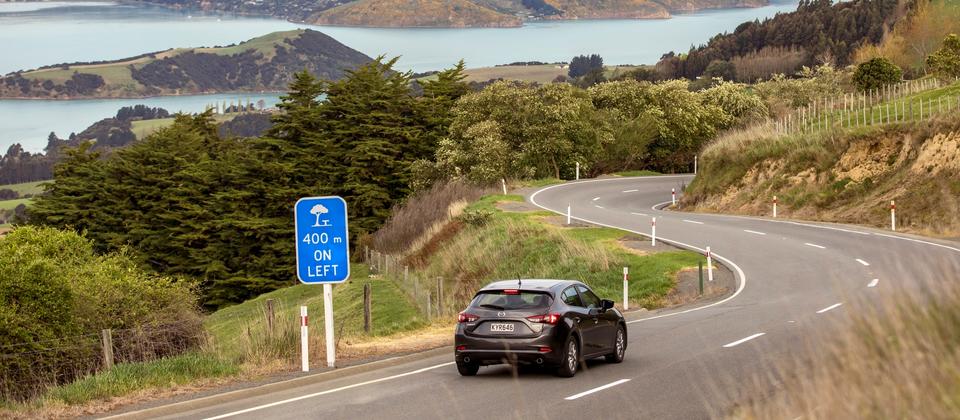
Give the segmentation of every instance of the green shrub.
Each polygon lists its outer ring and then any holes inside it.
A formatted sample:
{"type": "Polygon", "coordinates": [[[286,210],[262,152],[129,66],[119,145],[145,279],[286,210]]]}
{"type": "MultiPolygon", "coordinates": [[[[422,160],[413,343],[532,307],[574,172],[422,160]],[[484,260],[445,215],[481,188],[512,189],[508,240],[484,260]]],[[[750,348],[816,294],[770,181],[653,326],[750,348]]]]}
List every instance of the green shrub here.
{"type": "Polygon", "coordinates": [[[863,91],[867,91],[881,88],[888,85],[894,84],[900,81],[902,76],[902,70],[888,59],[883,57],[878,57],[859,64],[856,69],[853,75],[853,81],[859,90],[863,91]]]}
{"type": "Polygon", "coordinates": [[[36,395],[48,386],[64,383],[96,370],[100,364],[99,332],[104,329],[113,329],[114,351],[118,362],[147,360],[184,351],[197,345],[203,337],[196,295],[191,284],[142,272],[125,252],[102,255],[96,254],[90,241],[75,233],[48,228],[24,227],[15,230],[0,242],[0,340],[0,399],[21,400],[36,395]]]}

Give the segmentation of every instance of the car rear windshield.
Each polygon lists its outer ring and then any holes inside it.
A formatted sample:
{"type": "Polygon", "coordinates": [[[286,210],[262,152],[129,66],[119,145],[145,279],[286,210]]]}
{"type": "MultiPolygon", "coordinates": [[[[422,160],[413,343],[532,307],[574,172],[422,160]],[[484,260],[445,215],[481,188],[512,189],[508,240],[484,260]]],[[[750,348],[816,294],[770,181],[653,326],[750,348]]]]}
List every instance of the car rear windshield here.
{"type": "Polygon", "coordinates": [[[472,307],[499,310],[512,310],[545,309],[552,305],[552,298],[548,294],[540,292],[516,291],[489,291],[480,293],[476,296],[471,304],[472,307]]]}

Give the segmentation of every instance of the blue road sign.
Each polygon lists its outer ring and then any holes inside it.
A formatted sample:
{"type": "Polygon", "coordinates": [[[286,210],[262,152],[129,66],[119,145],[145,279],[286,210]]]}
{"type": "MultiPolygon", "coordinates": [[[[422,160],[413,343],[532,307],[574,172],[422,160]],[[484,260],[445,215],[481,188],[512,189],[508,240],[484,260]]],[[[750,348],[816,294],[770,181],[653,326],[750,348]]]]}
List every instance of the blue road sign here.
{"type": "Polygon", "coordinates": [[[349,240],[346,202],[340,196],[300,198],[295,206],[295,222],[298,278],[301,282],[310,284],[337,283],[345,281],[349,276],[349,240]]]}

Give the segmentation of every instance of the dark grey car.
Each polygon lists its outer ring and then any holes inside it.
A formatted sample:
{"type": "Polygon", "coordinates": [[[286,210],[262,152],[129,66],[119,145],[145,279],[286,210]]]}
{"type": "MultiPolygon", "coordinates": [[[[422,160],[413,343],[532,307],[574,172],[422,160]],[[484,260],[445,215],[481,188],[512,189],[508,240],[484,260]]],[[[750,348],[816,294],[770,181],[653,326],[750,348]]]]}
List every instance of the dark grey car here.
{"type": "Polygon", "coordinates": [[[505,363],[537,365],[555,367],[558,375],[568,377],[573,376],[583,360],[604,356],[609,362],[620,363],[623,359],[627,343],[627,329],[623,316],[614,306],[613,301],[601,299],[583,282],[567,280],[524,279],[494,282],[481,289],[475,296],[468,308],[459,314],[455,337],[455,357],[459,373],[465,376],[475,375],[481,366],[505,363]]]}

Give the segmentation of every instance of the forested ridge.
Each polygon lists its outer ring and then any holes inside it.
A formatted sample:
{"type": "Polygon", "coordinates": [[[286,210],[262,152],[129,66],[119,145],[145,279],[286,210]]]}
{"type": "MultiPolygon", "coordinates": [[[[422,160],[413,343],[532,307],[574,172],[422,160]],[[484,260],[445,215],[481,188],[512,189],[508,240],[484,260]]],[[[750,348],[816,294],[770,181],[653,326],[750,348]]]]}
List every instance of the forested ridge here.
{"type": "Polygon", "coordinates": [[[27,72],[16,72],[0,78],[0,97],[63,98],[104,97],[134,97],[173,94],[245,91],[282,90],[290,83],[292,73],[306,69],[317,77],[328,79],[340,79],[346,70],[369,61],[369,57],[342,44],[323,33],[307,29],[266,35],[235,46],[201,49],[173,50],[93,65],[83,64],[68,64],[27,72]]]}
{"type": "Polygon", "coordinates": [[[712,63],[732,62],[736,68],[735,79],[750,82],[778,73],[792,74],[801,67],[827,62],[837,66],[850,64],[854,53],[859,47],[879,43],[895,22],[904,15],[914,0],[857,0],[835,3],[831,0],[802,0],[795,12],[778,14],[762,21],[753,21],[740,24],[732,33],[717,34],[704,45],[693,47],[685,54],[671,52],[665,55],[657,65],[661,77],[667,79],[681,77],[693,79],[705,74],[712,63]]]}

